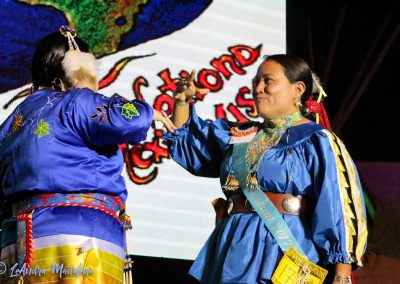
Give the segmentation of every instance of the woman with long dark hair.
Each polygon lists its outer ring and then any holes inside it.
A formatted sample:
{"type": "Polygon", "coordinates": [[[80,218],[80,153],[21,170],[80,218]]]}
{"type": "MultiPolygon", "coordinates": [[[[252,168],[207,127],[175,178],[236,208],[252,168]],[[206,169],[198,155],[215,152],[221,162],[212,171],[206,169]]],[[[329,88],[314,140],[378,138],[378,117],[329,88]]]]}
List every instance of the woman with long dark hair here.
{"type": "Polygon", "coordinates": [[[277,283],[322,283],[327,269],[329,273],[324,283],[351,283],[351,269],[363,264],[361,260],[366,244],[367,232],[364,203],[357,171],[344,145],[335,134],[303,116],[304,107],[313,90],[313,79],[311,70],[305,61],[295,55],[270,55],[261,63],[254,79],[253,96],[258,113],[264,122],[242,124],[232,123],[226,120],[206,121],[201,119],[188,101],[196,92],[207,93],[206,89],[197,89],[193,81],[194,73],[187,79],[182,79],[175,95],[175,106],[172,120],[179,129],[165,136],[170,145],[170,154],[173,159],[192,174],[205,177],[219,177],[222,189],[229,202],[225,208],[225,218],[219,221],[215,229],[195,260],[189,273],[202,283],[269,283],[273,280],[277,283]]]}
{"type": "Polygon", "coordinates": [[[119,214],[122,210],[128,193],[122,176],[123,160],[118,145],[124,143],[135,144],[145,139],[152,120],[161,120],[169,131],[175,129],[170,120],[162,115],[148,104],[139,100],[128,101],[122,98],[110,98],[97,93],[96,61],[87,44],[77,36],[73,30],[64,26],[59,31],[50,34],[41,40],[33,56],[31,69],[33,92],[19,105],[0,127],[0,182],[3,207],[2,218],[1,262],[7,266],[7,272],[1,275],[1,283],[23,280],[27,283],[49,282],[58,283],[122,283],[125,257],[125,244],[124,221],[119,214]]]}

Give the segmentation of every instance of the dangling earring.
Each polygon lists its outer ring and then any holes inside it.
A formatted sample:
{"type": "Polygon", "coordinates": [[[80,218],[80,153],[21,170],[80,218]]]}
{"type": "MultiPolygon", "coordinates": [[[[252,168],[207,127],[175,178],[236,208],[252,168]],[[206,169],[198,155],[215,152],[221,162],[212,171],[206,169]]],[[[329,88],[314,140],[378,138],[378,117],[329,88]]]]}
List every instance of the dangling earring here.
{"type": "Polygon", "coordinates": [[[303,106],[300,100],[296,102],[296,106],[301,107],[303,106]]]}

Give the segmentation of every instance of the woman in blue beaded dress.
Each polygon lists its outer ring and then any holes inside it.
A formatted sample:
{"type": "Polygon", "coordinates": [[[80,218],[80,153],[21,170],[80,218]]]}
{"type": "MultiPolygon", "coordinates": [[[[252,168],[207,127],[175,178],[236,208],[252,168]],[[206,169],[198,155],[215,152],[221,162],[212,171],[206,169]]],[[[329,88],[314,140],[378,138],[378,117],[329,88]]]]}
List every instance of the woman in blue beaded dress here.
{"type": "Polygon", "coordinates": [[[0,196],[1,250],[0,263],[3,269],[0,274],[0,283],[123,283],[125,255],[125,219],[121,218],[128,192],[121,174],[124,162],[118,145],[123,143],[136,144],[145,139],[149,128],[153,120],[161,121],[171,132],[174,128],[171,121],[144,101],[136,100],[128,101],[122,98],[110,98],[97,92],[96,61],[87,44],[76,35],[73,29],[62,26],[59,31],[49,34],[41,40],[33,56],[31,69],[33,93],[17,106],[10,116],[0,126],[0,196]]]}
{"type": "Polygon", "coordinates": [[[313,87],[313,76],[308,64],[299,57],[288,55],[273,55],[265,58],[259,67],[255,77],[253,95],[258,113],[264,121],[260,123],[235,124],[225,120],[205,121],[198,116],[194,106],[188,103],[188,99],[196,93],[208,91],[196,87],[193,82],[194,73],[187,79],[182,80],[176,93],[173,120],[178,129],[164,137],[169,141],[171,158],[192,174],[204,177],[219,177],[222,189],[229,202],[225,218],[219,222],[192,265],[189,273],[202,283],[271,283],[272,276],[282,257],[283,253],[274,237],[243,194],[233,168],[232,148],[235,143],[249,142],[244,158],[250,170],[247,186],[255,182],[276,207],[309,261],[323,267],[329,271],[324,283],[351,283],[351,270],[362,265],[361,258],[366,248],[367,232],[365,209],[360,182],[356,168],[341,140],[331,131],[302,116],[303,106],[310,97],[313,87]],[[294,209],[286,204],[297,204],[294,209]]]}

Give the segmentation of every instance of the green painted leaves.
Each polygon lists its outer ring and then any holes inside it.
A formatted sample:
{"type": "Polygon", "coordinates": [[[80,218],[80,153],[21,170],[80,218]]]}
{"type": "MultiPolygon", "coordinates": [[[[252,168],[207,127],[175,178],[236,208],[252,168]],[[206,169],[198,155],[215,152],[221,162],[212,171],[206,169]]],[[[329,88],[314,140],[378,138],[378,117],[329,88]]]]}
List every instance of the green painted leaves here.
{"type": "Polygon", "coordinates": [[[122,108],[121,115],[129,119],[132,119],[133,116],[140,116],[140,114],[136,107],[131,103],[127,103],[122,106],[122,108]]]}
{"type": "Polygon", "coordinates": [[[40,138],[44,136],[49,134],[49,123],[48,123],[42,119],[41,119],[35,130],[34,134],[35,134],[40,138]]]}

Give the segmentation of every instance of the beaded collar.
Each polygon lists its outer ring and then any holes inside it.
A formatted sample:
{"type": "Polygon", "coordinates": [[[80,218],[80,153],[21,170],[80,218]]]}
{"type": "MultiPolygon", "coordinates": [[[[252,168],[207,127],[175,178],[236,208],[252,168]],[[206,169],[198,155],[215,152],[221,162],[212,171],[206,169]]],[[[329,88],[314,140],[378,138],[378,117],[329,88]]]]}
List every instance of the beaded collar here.
{"type": "Polygon", "coordinates": [[[299,111],[282,117],[278,119],[264,121],[261,128],[255,136],[250,142],[246,154],[246,165],[250,171],[256,170],[260,159],[264,154],[267,151],[278,143],[282,136],[284,132],[296,122],[300,121],[303,117],[299,111]]]}
{"type": "MultiPolygon", "coordinates": [[[[246,165],[249,170],[249,174],[247,178],[247,185],[249,189],[255,189],[258,185],[256,174],[260,160],[265,153],[271,148],[277,145],[285,131],[296,122],[300,121],[303,117],[300,111],[294,113],[284,116],[278,119],[263,121],[255,130],[260,129],[251,141],[249,142],[245,157],[246,161],[246,165]]],[[[228,175],[223,189],[228,190],[235,190],[239,189],[239,184],[232,169],[231,168],[228,175]]]]}

